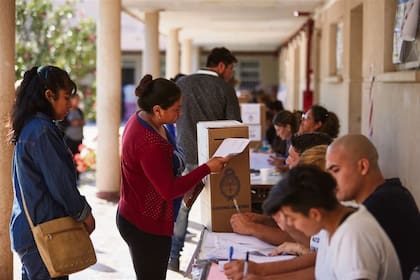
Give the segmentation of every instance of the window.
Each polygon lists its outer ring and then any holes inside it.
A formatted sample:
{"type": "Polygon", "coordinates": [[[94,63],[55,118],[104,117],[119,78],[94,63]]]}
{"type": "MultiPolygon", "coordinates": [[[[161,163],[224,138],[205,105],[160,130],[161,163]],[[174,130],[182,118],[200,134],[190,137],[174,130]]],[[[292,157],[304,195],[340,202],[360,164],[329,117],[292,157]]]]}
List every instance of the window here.
{"type": "Polygon", "coordinates": [[[341,22],[337,24],[336,31],[336,47],[335,51],[336,57],[336,73],[338,74],[342,74],[343,66],[343,23],[341,22]]]}
{"type": "Polygon", "coordinates": [[[329,54],[329,60],[328,64],[329,68],[329,76],[338,78],[342,76],[343,70],[343,22],[339,21],[330,25],[329,48],[330,49],[329,54]]]}
{"type": "Polygon", "coordinates": [[[260,62],[258,61],[239,61],[237,68],[240,83],[239,88],[240,89],[254,90],[260,83],[260,62]]]}

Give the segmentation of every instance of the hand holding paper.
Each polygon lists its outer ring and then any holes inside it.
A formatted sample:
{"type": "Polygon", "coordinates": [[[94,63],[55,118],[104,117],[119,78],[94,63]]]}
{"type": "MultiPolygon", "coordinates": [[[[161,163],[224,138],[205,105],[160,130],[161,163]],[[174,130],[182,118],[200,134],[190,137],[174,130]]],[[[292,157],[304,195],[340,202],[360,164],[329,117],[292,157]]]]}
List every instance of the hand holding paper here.
{"type": "Polygon", "coordinates": [[[209,167],[212,173],[216,173],[222,171],[232,157],[240,153],[245,149],[249,142],[249,139],[239,138],[226,138],[220,145],[215,153],[211,159],[206,163],[209,167]]]}
{"type": "Polygon", "coordinates": [[[223,170],[224,166],[225,167],[229,160],[229,158],[221,157],[213,157],[206,163],[210,169],[211,172],[213,173],[217,173],[223,170]]]}
{"type": "Polygon", "coordinates": [[[244,150],[248,145],[250,141],[249,139],[243,138],[225,138],[218,148],[213,156],[214,157],[229,157],[229,158],[235,155],[239,154],[244,151],[244,150]]]}

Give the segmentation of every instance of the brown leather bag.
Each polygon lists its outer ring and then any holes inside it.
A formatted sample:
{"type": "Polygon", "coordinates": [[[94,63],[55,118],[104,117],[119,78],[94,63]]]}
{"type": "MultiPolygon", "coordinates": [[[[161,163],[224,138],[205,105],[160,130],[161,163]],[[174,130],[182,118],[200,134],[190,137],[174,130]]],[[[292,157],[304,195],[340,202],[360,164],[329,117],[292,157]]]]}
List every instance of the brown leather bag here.
{"type": "Polygon", "coordinates": [[[183,200],[187,208],[191,208],[198,196],[201,192],[205,185],[201,180],[200,182],[196,184],[196,186],[187,192],[184,196],[183,200]]]}
{"type": "Polygon", "coordinates": [[[22,190],[21,192],[25,213],[32,231],[39,253],[49,273],[52,278],[64,276],[76,272],[80,271],[96,263],[96,255],[89,235],[83,223],[81,222],[76,222],[73,218],[68,216],[48,221],[34,226],[26,205],[22,190]]]}

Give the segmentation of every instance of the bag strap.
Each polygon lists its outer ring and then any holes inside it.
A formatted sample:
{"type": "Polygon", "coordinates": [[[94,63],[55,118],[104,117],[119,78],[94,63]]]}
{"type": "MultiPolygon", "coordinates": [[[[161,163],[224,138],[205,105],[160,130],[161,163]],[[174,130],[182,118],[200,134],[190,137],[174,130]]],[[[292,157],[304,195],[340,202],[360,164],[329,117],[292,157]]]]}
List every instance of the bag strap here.
{"type": "Polygon", "coordinates": [[[201,179],[195,186],[194,188],[190,190],[184,195],[183,202],[184,202],[186,207],[189,208],[191,208],[193,204],[196,200],[199,195],[203,189],[205,185],[202,181],[201,179]]]}
{"type": "Polygon", "coordinates": [[[25,199],[21,186],[19,185],[21,196],[24,208],[24,211],[31,229],[35,228],[34,227],[32,220],[29,214],[29,211],[28,211],[25,199]]]}

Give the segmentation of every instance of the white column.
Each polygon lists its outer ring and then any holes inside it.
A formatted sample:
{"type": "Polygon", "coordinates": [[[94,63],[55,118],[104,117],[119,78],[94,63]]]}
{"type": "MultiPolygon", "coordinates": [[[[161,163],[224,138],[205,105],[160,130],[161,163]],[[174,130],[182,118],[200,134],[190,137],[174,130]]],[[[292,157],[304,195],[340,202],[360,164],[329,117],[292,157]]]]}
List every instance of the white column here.
{"type": "Polygon", "coordinates": [[[200,49],[199,47],[194,45],[192,48],[192,71],[193,73],[197,71],[202,65],[200,63],[200,49]]]}
{"type": "Polygon", "coordinates": [[[98,132],[97,155],[96,186],[98,191],[96,196],[109,200],[115,200],[119,197],[120,181],[120,177],[119,130],[121,118],[121,50],[120,44],[121,32],[121,0],[100,0],[99,5],[99,18],[97,28],[97,126],[98,132]]]}
{"type": "Polygon", "coordinates": [[[152,12],[146,12],[144,20],[144,31],[145,45],[142,58],[143,62],[143,75],[147,74],[151,74],[155,78],[160,77],[160,67],[159,44],[159,29],[158,31],[159,23],[159,13],[156,11],[152,12]]]}
{"type": "Polygon", "coordinates": [[[184,74],[191,74],[192,72],[192,39],[183,39],[181,45],[181,72],[184,74]]]}
{"type": "Polygon", "coordinates": [[[5,126],[10,113],[15,94],[14,95],[15,70],[14,72],[15,58],[15,0],[2,0],[0,3],[0,42],[2,42],[2,46],[0,49],[0,108],[0,119],[2,124],[0,128],[0,194],[0,226],[1,230],[0,239],[0,279],[13,279],[13,256],[10,248],[9,227],[10,217],[13,199],[13,193],[11,177],[11,165],[13,146],[10,144],[6,144],[7,140],[8,130],[5,126]]]}
{"type": "Polygon", "coordinates": [[[282,85],[284,72],[283,66],[284,66],[283,62],[284,56],[285,51],[281,49],[277,51],[278,58],[277,62],[279,71],[278,72],[278,84],[280,87],[281,83],[282,85]]]}
{"type": "Polygon", "coordinates": [[[297,78],[299,79],[298,84],[298,108],[302,110],[304,110],[303,97],[303,93],[306,88],[306,72],[307,64],[306,66],[307,60],[307,37],[305,33],[301,31],[301,35],[298,38],[297,42],[299,46],[300,53],[298,54],[299,56],[299,63],[300,61],[299,69],[299,73],[297,78]]]}
{"type": "Polygon", "coordinates": [[[179,30],[177,27],[176,29],[172,29],[169,31],[166,49],[166,78],[169,78],[168,79],[173,77],[180,72],[179,46],[179,30]]]}

